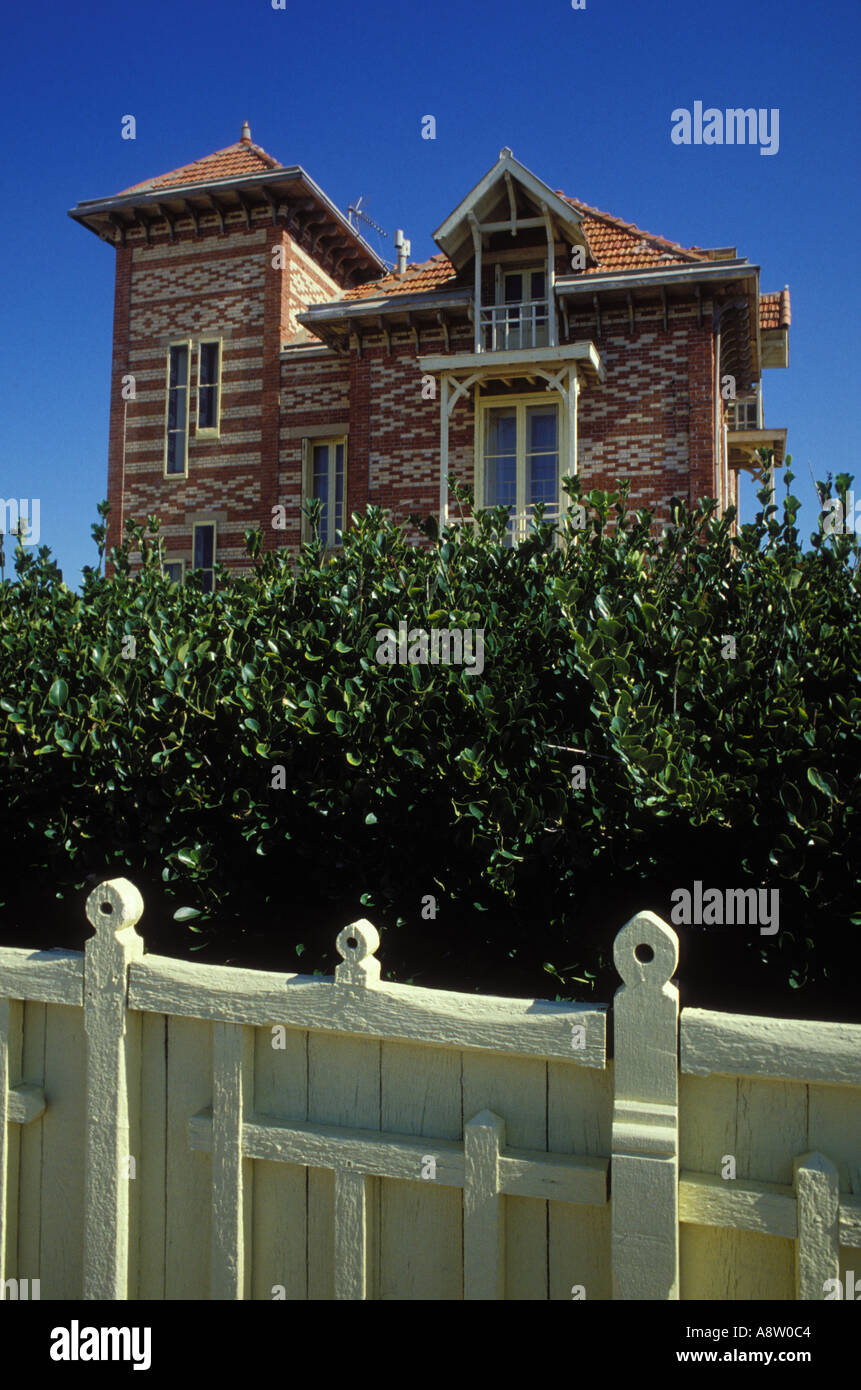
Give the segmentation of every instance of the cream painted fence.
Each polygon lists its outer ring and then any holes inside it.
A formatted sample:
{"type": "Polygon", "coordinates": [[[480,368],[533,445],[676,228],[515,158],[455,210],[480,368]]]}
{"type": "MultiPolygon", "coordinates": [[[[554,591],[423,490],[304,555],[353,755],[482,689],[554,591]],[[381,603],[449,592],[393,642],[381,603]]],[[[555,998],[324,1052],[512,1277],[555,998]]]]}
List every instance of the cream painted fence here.
{"type": "Polygon", "coordinates": [[[623,984],[614,997],[612,1057],[605,1008],[459,994],[381,983],[376,929],[362,921],[340,932],[335,979],[240,970],[147,956],[135,928],[144,906],[136,889],[122,878],[97,887],[86,906],[95,933],[82,953],[0,948],[0,1278],[7,1297],[39,1278],[42,1299],[580,1299],[824,1299],[829,1281],[861,1275],[861,1041],[861,1026],[787,1021],[683,1009],[671,980],[679,958],[676,934],[651,913],[638,914],[617,936],[613,953],[623,984]]]}

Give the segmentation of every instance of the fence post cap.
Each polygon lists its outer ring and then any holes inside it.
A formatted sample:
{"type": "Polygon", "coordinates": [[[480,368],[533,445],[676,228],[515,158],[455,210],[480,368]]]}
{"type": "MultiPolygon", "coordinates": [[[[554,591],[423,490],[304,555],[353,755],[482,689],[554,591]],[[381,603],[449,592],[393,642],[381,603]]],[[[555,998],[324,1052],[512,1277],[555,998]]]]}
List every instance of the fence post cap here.
{"type": "Polygon", "coordinates": [[[336,946],[343,959],[343,963],[335,968],[335,983],[364,986],[379,982],[380,974],[380,963],[373,955],[381,943],[377,929],[367,919],[360,919],[342,929],[336,940],[336,946]]]}
{"type": "Polygon", "coordinates": [[[139,920],[144,910],[143,900],[139,891],[131,882],[122,877],[105,881],[94,889],[87,898],[85,910],[88,919],[98,936],[114,935],[121,930],[134,927],[139,920]]]}
{"type": "Polygon", "coordinates": [[[659,990],[672,978],[678,964],[678,938],[675,932],[652,911],[642,911],[630,920],[618,933],[614,942],[614,960],[618,971],[626,986],[644,984],[659,990]]]}

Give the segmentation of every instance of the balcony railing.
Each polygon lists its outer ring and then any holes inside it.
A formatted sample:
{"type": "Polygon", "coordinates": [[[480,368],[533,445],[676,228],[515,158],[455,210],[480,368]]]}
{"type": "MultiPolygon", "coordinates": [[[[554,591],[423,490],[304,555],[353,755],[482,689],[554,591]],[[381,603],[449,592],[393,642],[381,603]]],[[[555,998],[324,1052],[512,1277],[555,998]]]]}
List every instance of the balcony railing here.
{"type": "Polygon", "coordinates": [[[480,310],[481,339],[484,350],[493,351],[527,349],[549,345],[549,304],[547,298],[502,305],[483,306],[480,310]]]}

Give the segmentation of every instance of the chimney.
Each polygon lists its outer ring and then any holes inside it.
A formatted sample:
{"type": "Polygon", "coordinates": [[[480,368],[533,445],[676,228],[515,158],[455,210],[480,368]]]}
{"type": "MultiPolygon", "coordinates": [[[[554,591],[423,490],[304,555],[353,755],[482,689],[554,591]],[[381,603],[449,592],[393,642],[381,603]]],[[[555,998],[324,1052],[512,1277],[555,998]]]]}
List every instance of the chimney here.
{"type": "Polygon", "coordinates": [[[251,136],[250,127],[247,120],[243,122],[240,140],[241,143],[251,144],[251,136]]]}
{"type": "Polygon", "coordinates": [[[410,241],[404,238],[402,229],[397,229],[395,234],[394,245],[397,252],[397,273],[402,274],[405,272],[409,255],[411,251],[411,245],[410,241]]]}

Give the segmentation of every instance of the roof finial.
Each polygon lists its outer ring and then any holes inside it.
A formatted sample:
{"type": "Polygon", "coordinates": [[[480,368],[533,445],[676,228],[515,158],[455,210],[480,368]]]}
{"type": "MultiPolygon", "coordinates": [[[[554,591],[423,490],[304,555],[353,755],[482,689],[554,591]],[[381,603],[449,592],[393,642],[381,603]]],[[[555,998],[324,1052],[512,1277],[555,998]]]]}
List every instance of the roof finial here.
{"type": "Polygon", "coordinates": [[[251,143],[251,135],[249,123],[246,119],[243,123],[240,140],[243,143],[251,143]]]}
{"type": "Polygon", "coordinates": [[[508,157],[512,157],[512,150],[508,147],[503,147],[500,151],[499,155],[499,159],[501,160],[508,157]]]}

